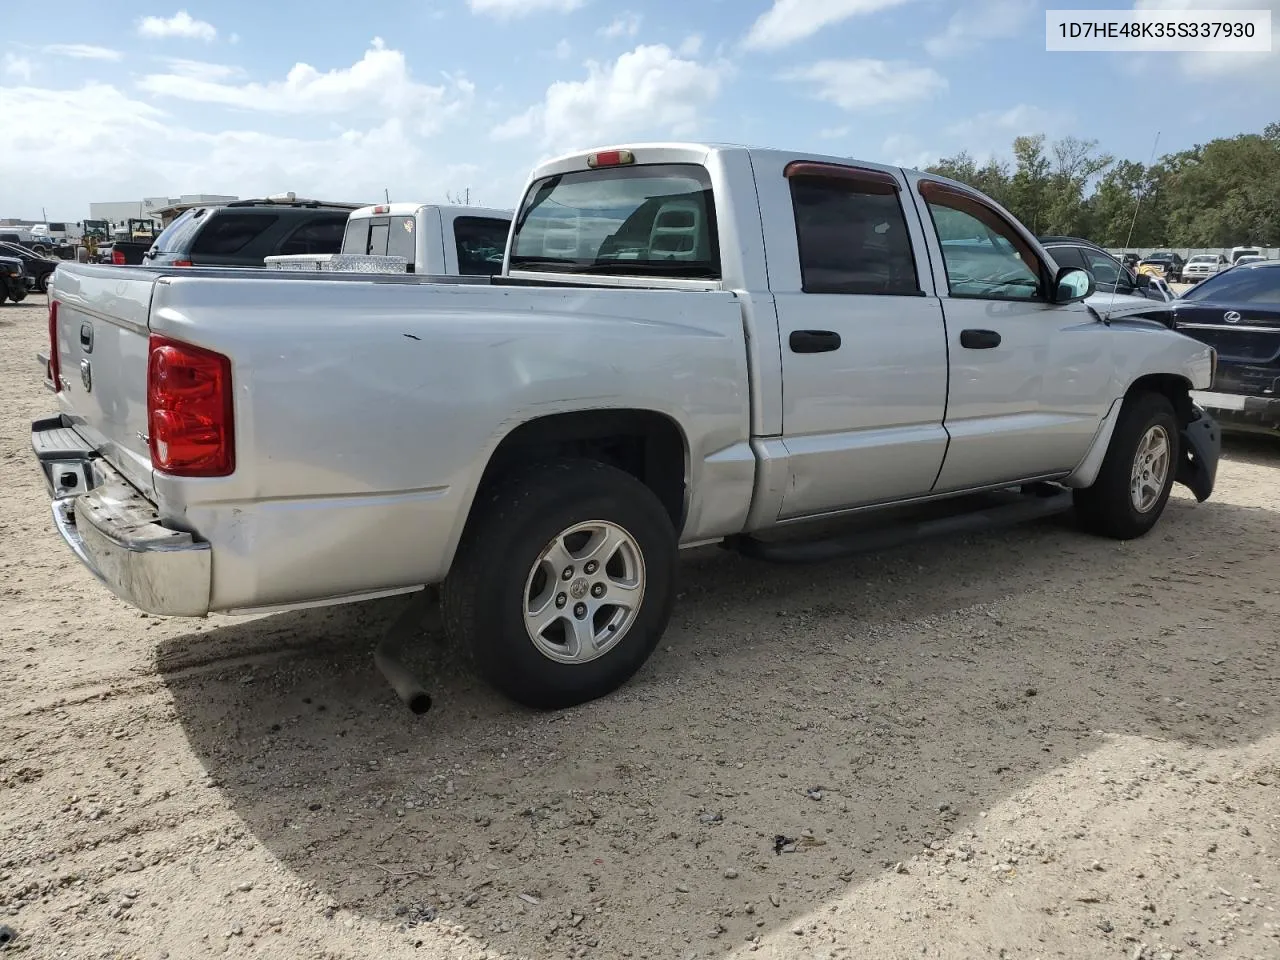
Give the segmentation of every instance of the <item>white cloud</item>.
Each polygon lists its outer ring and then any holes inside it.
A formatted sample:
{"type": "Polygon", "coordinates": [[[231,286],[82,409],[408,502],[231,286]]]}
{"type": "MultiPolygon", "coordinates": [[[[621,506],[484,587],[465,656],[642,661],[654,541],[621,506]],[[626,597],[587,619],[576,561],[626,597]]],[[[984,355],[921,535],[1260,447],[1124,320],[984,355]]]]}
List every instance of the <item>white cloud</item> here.
{"type": "Polygon", "coordinates": [[[630,11],[617,17],[607,26],[598,31],[601,36],[610,39],[615,39],[625,37],[635,37],[639,31],[642,20],[641,16],[630,11]]]}
{"type": "Polygon", "coordinates": [[[503,20],[521,18],[537,13],[553,12],[566,13],[578,9],[583,6],[586,0],[466,0],[473,13],[491,16],[503,20]]]}
{"type": "Polygon", "coordinates": [[[1139,0],[1135,0],[1134,10],[1204,10],[1267,9],[1271,11],[1272,33],[1271,52],[1200,52],[1184,53],[1179,56],[1179,63],[1185,74],[1193,78],[1208,79],[1248,75],[1257,79],[1260,70],[1272,75],[1271,83],[1280,75],[1280,0],[1250,0],[1249,4],[1234,0],[1139,0]]]}
{"type": "Polygon", "coordinates": [[[557,44],[554,50],[554,56],[560,60],[567,60],[572,54],[572,46],[569,40],[562,38],[557,44]]]}
{"type": "Polygon", "coordinates": [[[814,96],[850,112],[927,99],[947,88],[947,80],[931,68],[873,59],[853,59],[849,60],[825,60],[784,74],[783,79],[814,84],[816,88],[814,96]]]}
{"type": "Polygon", "coordinates": [[[684,56],[695,56],[701,51],[703,43],[703,38],[698,34],[691,34],[682,41],[678,49],[679,53],[684,56]]]}
{"type": "Polygon", "coordinates": [[[43,47],[42,52],[49,55],[67,57],[75,59],[97,60],[118,62],[123,59],[123,54],[119,51],[109,48],[88,44],[73,43],[69,44],[51,44],[43,47]]]}
{"type": "Polygon", "coordinates": [[[25,82],[30,82],[33,72],[33,64],[29,58],[20,57],[10,52],[5,54],[4,61],[4,72],[6,76],[14,77],[25,82]]]}
{"type": "Polygon", "coordinates": [[[587,62],[588,77],[582,81],[558,81],[549,87],[542,102],[496,126],[490,134],[494,139],[503,140],[537,136],[544,146],[571,149],[598,144],[620,136],[632,139],[655,134],[688,135],[696,130],[702,118],[701,110],[718,97],[724,68],[681,58],[665,45],[641,45],[610,63],[587,62]]]}
{"type": "Polygon", "coordinates": [[[1033,0],[982,0],[955,11],[943,32],[926,40],[925,47],[930,54],[939,57],[955,56],[971,50],[984,41],[1016,36],[1027,25],[1036,6],[1033,0]]]}
{"type": "Polygon", "coordinates": [[[820,130],[818,135],[822,139],[832,140],[843,139],[849,136],[852,129],[848,126],[825,128],[820,130]]]}
{"type": "Polygon", "coordinates": [[[243,75],[243,69],[237,66],[178,58],[167,58],[165,62],[171,75],[179,77],[212,82],[227,80],[243,75]]]}
{"type": "Polygon", "coordinates": [[[153,95],[264,112],[287,114],[352,114],[372,110],[381,116],[400,118],[424,133],[435,130],[445,118],[459,110],[472,96],[475,87],[466,79],[454,78],[446,85],[425,85],[412,79],[403,52],[387,48],[380,38],[376,38],[360,60],[351,66],[322,72],[307,63],[294,64],[283,81],[236,83],[225,82],[229,74],[211,76],[209,71],[232,69],[204,63],[193,69],[193,61],[182,61],[184,68],[146,76],[138,82],[139,88],[153,95]]]}
{"type": "MultiPolygon", "coordinates": [[[[457,192],[470,186],[477,202],[506,203],[510,199],[493,184],[507,185],[506,171],[488,171],[482,179],[475,165],[443,163],[398,117],[368,127],[339,128],[306,140],[249,130],[206,131],[187,126],[181,116],[170,115],[107,84],[89,83],[75,90],[0,87],[0,113],[13,125],[0,154],[0,208],[14,216],[40,212],[30,188],[30,170],[36,169],[59,189],[49,215],[65,220],[87,217],[89,202],[197,192],[225,193],[247,197],[291,190],[321,199],[372,201],[381,197],[384,185],[402,199],[441,200],[447,190],[457,192]],[[493,194],[476,197],[478,183],[490,184],[493,194]]],[[[519,188],[513,173],[511,192],[519,188]]]]}
{"type": "Polygon", "coordinates": [[[1006,110],[982,112],[973,117],[958,121],[948,126],[945,131],[949,136],[961,138],[972,145],[970,152],[996,139],[1001,150],[1009,145],[1004,141],[1016,136],[1043,133],[1050,135],[1064,129],[1072,119],[1067,113],[1052,113],[1035,105],[1019,104],[1006,110]]]}
{"type": "Polygon", "coordinates": [[[157,38],[173,37],[202,40],[211,43],[217,36],[216,28],[210,23],[193,18],[185,10],[181,10],[168,19],[154,16],[147,16],[138,21],[138,33],[144,37],[157,38]]]}
{"type": "Polygon", "coordinates": [[[937,152],[923,148],[919,140],[913,136],[905,134],[891,134],[886,138],[881,147],[880,156],[872,159],[891,165],[914,169],[922,169],[935,161],[940,156],[937,152]]]}
{"type": "Polygon", "coordinates": [[[745,40],[745,46],[750,49],[777,49],[809,37],[825,27],[859,15],[866,15],[906,3],[912,0],[774,0],[773,6],[755,21],[745,40]]]}

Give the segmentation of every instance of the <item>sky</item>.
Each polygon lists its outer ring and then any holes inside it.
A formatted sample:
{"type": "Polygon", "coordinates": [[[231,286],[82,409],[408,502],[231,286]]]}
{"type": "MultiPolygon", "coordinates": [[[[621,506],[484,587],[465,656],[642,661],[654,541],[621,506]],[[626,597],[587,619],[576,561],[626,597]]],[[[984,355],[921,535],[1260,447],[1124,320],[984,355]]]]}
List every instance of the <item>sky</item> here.
{"type": "Polygon", "coordinates": [[[543,158],[585,147],[657,139],[724,140],[917,167],[965,149],[978,158],[1007,157],[1013,136],[1035,133],[1096,139],[1107,153],[1146,162],[1157,136],[1160,154],[1243,132],[1257,132],[1280,115],[1280,0],[1082,0],[462,0],[376,0],[361,6],[329,0],[187,0],[183,3],[65,0],[38,30],[5,31],[0,51],[0,216],[78,220],[89,216],[89,203],[197,193],[260,196],[287,191],[324,200],[439,202],[469,190],[471,203],[513,208],[533,166],[543,158]],[[1276,36],[1271,54],[1046,53],[1044,9],[1133,7],[1270,8],[1276,36]]]}

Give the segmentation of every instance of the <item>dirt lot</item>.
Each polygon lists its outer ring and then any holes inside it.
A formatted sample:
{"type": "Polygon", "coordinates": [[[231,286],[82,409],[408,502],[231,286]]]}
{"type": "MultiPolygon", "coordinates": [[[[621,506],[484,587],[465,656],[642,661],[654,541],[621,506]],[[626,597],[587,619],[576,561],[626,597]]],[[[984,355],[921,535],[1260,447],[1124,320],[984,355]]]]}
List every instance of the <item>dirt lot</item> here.
{"type": "Polygon", "coordinates": [[[1280,561],[1280,444],[1231,442],[1211,503],[1198,506],[1180,490],[1153,536],[1124,545],[1087,538],[1062,521],[812,568],[772,568],[718,553],[686,559],[677,617],[659,653],[633,684],[607,700],[554,716],[517,710],[472,679],[428,630],[419,664],[431,672],[437,708],[420,719],[403,710],[373,668],[369,651],[396,603],[202,623],[149,619],[115,600],[76,563],[51,529],[44,489],[28,457],[28,420],[52,408],[32,361],[45,336],[43,297],[0,310],[0,866],[0,921],[17,931],[16,956],[94,958],[675,958],[757,954],[769,958],[1280,957],[1280,561]]]}

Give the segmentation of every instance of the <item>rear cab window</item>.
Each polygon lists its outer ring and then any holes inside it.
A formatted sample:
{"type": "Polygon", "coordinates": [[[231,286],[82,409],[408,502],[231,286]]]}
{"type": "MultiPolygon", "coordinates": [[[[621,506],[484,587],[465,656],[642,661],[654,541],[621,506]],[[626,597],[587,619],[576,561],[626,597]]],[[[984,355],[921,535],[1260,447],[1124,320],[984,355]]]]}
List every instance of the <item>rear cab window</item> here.
{"type": "Polygon", "coordinates": [[[565,274],[597,274],[654,278],[720,280],[721,264],[715,206],[709,175],[703,167],[693,164],[653,164],[615,167],[553,175],[532,184],[518,212],[510,256],[510,269],[565,274]]]}
{"type": "Polygon", "coordinates": [[[343,253],[360,255],[395,256],[406,258],[411,273],[416,260],[417,225],[414,216],[385,216],[379,216],[348,219],[341,247],[343,253]]]}

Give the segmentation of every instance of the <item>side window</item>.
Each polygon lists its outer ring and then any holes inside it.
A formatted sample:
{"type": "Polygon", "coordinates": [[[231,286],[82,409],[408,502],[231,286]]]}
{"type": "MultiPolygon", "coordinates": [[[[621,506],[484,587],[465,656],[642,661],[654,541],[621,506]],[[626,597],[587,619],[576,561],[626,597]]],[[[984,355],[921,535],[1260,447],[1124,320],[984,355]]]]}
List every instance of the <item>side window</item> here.
{"type": "Polygon", "coordinates": [[[207,220],[193,243],[191,252],[197,254],[223,256],[236,254],[273,225],[279,217],[273,215],[225,213],[214,216],[207,220]]]}
{"type": "Polygon", "coordinates": [[[335,253],[341,251],[346,225],[346,216],[332,216],[312,219],[302,224],[281,244],[280,255],[326,254],[335,253]]]}
{"type": "Polygon", "coordinates": [[[454,232],[460,275],[492,276],[500,272],[510,227],[509,221],[500,219],[479,217],[457,217],[454,222],[454,232]]]}
{"type": "Polygon", "coordinates": [[[931,189],[922,184],[922,190],[939,239],[951,296],[995,300],[1037,300],[1043,298],[1039,259],[1013,227],[993,210],[976,199],[947,189],[931,189]]]}
{"type": "Polygon", "coordinates": [[[896,187],[890,183],[833,176],[796,175],[789,178],[796,227],[803,291],[807,293],[893,295],[917,295],[921,293],[906,222],[896,187]]]}
{"type": "Polygon", "coordinates": [[[1108,287],[1114,287],[1118,281],[1120,276],[1119,265],[1110,258],[1094,251],[1084,251],[1087,262],[1087,267],[1094,276],[1096,284],[1100,287],[1104,285],[1108,287]]]}
{"type": "Polygon", "coordinates": [[[1055,246],[1047,248],[1050,255],[1059,267],[1070,267],[1087,268],[1087,264],[1081,249],[1076,246],[1055,246]]]}
{"type": "Polygon", "coordinates": [[[406,259],[408,266],[408,272],[413,272],[416,258],[416,226],[414,216],[398,216],[390,219],[388,240],[386,254],[392,256],[402,257],[406,259]]]}

